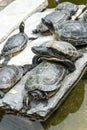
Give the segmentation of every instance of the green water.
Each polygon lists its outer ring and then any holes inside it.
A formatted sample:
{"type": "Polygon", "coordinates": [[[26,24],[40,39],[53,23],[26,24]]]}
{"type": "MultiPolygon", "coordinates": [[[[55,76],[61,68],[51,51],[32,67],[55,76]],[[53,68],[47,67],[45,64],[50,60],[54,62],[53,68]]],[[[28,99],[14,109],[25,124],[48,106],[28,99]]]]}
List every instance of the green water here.
{"type": "MultiPolygon", "coordinates": [[[[0,110],[0,130],[33,130],[66,130],[87,130],[87,79],[87,73],[80,81],[73,91],[70,94],[67,99],[58,110],[54,112],[48,120],[44,122],[32,121],[19,117],[11,115],[6,114],[3,110],[0,110]]],[[[87,0],[69,0],[72,2],[78,4],[87,4],[86,1],[87,0]]],[[[48,0],[49,4],[48,8],[49,7],[50,8],[55,6],[55,4],[53,0],[48,0]]],[[[63,2],[63,0],[58,1],[61,2],[63,2]]]]}

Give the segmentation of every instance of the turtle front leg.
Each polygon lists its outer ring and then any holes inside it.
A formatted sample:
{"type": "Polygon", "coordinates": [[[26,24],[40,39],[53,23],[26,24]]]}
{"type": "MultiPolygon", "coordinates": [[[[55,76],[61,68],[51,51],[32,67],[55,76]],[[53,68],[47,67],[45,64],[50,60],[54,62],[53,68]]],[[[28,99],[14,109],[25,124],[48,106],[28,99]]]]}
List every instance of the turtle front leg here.
{"type": "Polygon", "coordinates": [[[10,56],[6,56],[4,62],[3,60],[2,64],[7,65],[9,61],[12,57],[12,55],[8,55],[10,56]]]}

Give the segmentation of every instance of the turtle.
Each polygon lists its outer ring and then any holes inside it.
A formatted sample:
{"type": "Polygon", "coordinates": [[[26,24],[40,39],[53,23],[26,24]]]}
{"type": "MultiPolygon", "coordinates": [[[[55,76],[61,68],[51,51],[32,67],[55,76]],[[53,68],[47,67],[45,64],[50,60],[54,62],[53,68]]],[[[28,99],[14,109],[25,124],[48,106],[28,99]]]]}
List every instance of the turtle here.
{"type": "Polygon", "coordinates": [[[79,6],[73,3],[69,2],[63,2],[59,4],[58,4],[55,9],[56,10],[65,10],[69,11],[70,14],[73,15],[75,14],[79,7],[79,6]]]}
{"type": "Polygon", "coordinates": [[[39,46],[34,46],[31,48],[34,53],[36,54],[33,58],[32,62],[34,63],[32,64],[39,64],[41,61],[42,59],[42,61],[45,60],[56,62],[59,62],[63,64],[67,67],[70,72],[73,72],[75,70],[75,66],[74,62],[79,58],[82,57],[82,54],[78,52],[76,48],[74,46],[67,42],[61,41],[48,41],[50,42],[45,42],[45,43],[39,46]]]}
{"type": "Polygon", "coordinates": [[[3,64],[7,64],[8,62],[11,58],[12,57],[16,55],[26,47],[28,40],[29,39],[26,33],[24,33],[24,27],[25,25],[23,21],[22,21],[19,26],[19,33],[16,34],[8,38],[8,39],[3,47],[2,51],[1,49],[0,59],[1,59],[5,58],[3,62],[3,64]]]}
{"type": "Polygon", "coordinates": [[[62,82],[62,81],[65,77],[67,74],[67,70],[62,64],[54,63],[55,62],[51,63],[50,61],[44,61],[42,62],[32,70],[30,72],[26,81],[25,85],[25,89],[26,93],[23,100],[23,110],[29,110],[32,106],[32,102],[37,105],[37,103],[41,102],[45,105],[43,106],[47,106],[48,102],[49,99],[56,94],[56,92],[60,89],[62,82]]]}
{"type": "Polygon", "coordinates": [[[78,9],[78,6],[72,3],[68,2],[64,2],[59,4],[58,5],[53,12],[49,14],[42,18],[41,22],[39,22],[41,23],[37,25],[36,29],[33,30],[33,33],[45,33],[49,31],[49,27],[48,29],[47,26],[46,27],[44,23],[46,20],[49,24],[50,23],[51,26],[55,25],[54,26],[56,25],[54,24],[59,24],[64,21],[70,19],[72,15],[74,15],[78,9]]]}
{"type": "Polygon", "coordinates": [[[26,64],[22,66],[12,65],[5,65],[1,64],[0,67],[0,98],[3,98],[6,92],[7,92],[21,79],[23,75],[24,75],[29,71],[32,69],[33,69],[33,65],[26,64]]]}
{"type": "Polygon", "coordinates": [[[64,41],[69,42],[74,46],[78,47],[83,45],[87,45],[87,22],[83,21],[79,21],[75,20],[74,21],[72,20],[68,20],[70,21],[66,21],[62,23],[61,24],[56,26],[55,29],[52,25],[51,28],[48,26],[48,22],[47,25],[51,31],[55,34],[58,40],[60,40],[64,41]]]}

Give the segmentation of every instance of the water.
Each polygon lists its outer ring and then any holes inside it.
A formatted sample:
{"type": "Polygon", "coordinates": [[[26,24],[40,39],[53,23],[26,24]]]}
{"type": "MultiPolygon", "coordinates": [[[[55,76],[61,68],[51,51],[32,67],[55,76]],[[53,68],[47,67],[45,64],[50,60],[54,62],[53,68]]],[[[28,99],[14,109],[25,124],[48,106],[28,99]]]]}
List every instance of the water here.
{"type": "MultiPolygon", "coordinates": [[[[58,110],[54,112],[48,120],[44,122],[35,121],[31,121],[23,118],[7,114],[2,110],[0,108],[0,130],[25,130],[44,130],[87,130],[87,79],[87,73],[83,78],[78,84],[75,88],[70,94],[67,99],[58,110]]],[[[86,1],[86,0],[69,0],[72,2],[78,4],[87,4],[86,1]]],[[[49,4],[48,8],[56,6],[53,0],[48,0],[49,4]]],[[[60,2],[63,2],[63,0],[60,0],[60,2]]]]}

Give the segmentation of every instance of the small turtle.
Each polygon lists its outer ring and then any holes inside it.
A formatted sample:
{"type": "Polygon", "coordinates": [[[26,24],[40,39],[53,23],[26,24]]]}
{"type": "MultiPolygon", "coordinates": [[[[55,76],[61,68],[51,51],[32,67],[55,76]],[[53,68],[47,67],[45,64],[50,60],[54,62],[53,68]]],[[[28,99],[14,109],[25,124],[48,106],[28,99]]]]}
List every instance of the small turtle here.
{"type": "Polygon", "coordinates": [[[25,73],[33,68],[33,67],[34,66],[30,65],[27,64],[23,66],[9,65],[3,66],[2,64],[1,64],[0,68],[1,66],[0,71],[0,98],[3,98],[4,94],[10,89],[21,79],[24,74],[27,74],[25,73]]]}
{"type": "Polygon", "coordinates": [[[59,40],[65,41],[69,42],[75,46],[87,45],[87,22],[81,21],[77,21],[69,20],[71,21],[66,21],[62,24],[59,25],[54,28],[55,27],[52,28],[51,26],[51,30],[56,36],[59,40]]]}
{"type": "Polygon", "coordinates": [[[75,14],[78,8],[78,6],[69,2],[65,2],[58,4],[58,5],[55,10],[56,11],[54,11],[51,13],[47,15],[43,18],[42,19],[42,20],[39,25],[37,25],[36,29],[33,30],[33,33],[44,33],[49,31],[49,28],[46,28],[48,27],[44,24],[45,22],[49,24],[47,25],[50,25],[50,27],[53,26],[57,25],[55,24],[60,24],[62,22],[71,18],[71,16],[75,14]]]}
{"type": "Polygon", "coordinates": [[[5,61],[4,59],[3,64],[7,64],[8,62],[11,58],[11,57],[16,55],[26,47],[28,41],[28,37],[24,32],[24,26],[25,26],[24,22],[21,22],[20,27],[19,25],[19,30],[20,32],[19,33],[12,36],[8,39],[1,52],[0,59],[5,58],[5,61]]]}
{"type": "Polygon", "coordinates": [[[73,47],[70,43],[61,41],[51,41],[47,42],[39,46],[34,46],[32,47],[32,51],[36,54],[33,59],[33,64],[35,64],[39,62],[40,62],[41,58],[43,60],[53,61],[60,62],[64,64],[68,67],[69,71],[73,72],[75,69],[75,63],[74,65],[75,60],[77,60],[80,56],[81,58],[82,54],[79,54],[79,53],[74,46],[73,47]]]}
{"type": "Polygon", "coordinates": [[[73,15],[75,14],[79,7],[79,6],[73,3],[69,2],[63,2],[59,4],[58,4],[55,9],[56,10],[65,10],[69,11],[70,14],[73,15]]]}
{"type": "Polygon", "coordinates": [[[67,74],[67,70],[63,65],[56,63],[52,63],[48,61],[45,61],[41,63],[36,67],[32,70],[31,69],[29,76],[28,74],[28,78],[25,84],[26,95],[25,96],[23,102],[23,109],[26,110],[30,109],[32,105],[31,103],[34,101],[35,104],[36,102],[36,104],[41,101],[42,102],[46,105],[47,105],[48,101],[49,98],[56,94],[56,92],[60,89],[61,85],[61,83],[64,78],[67,74]]]}

